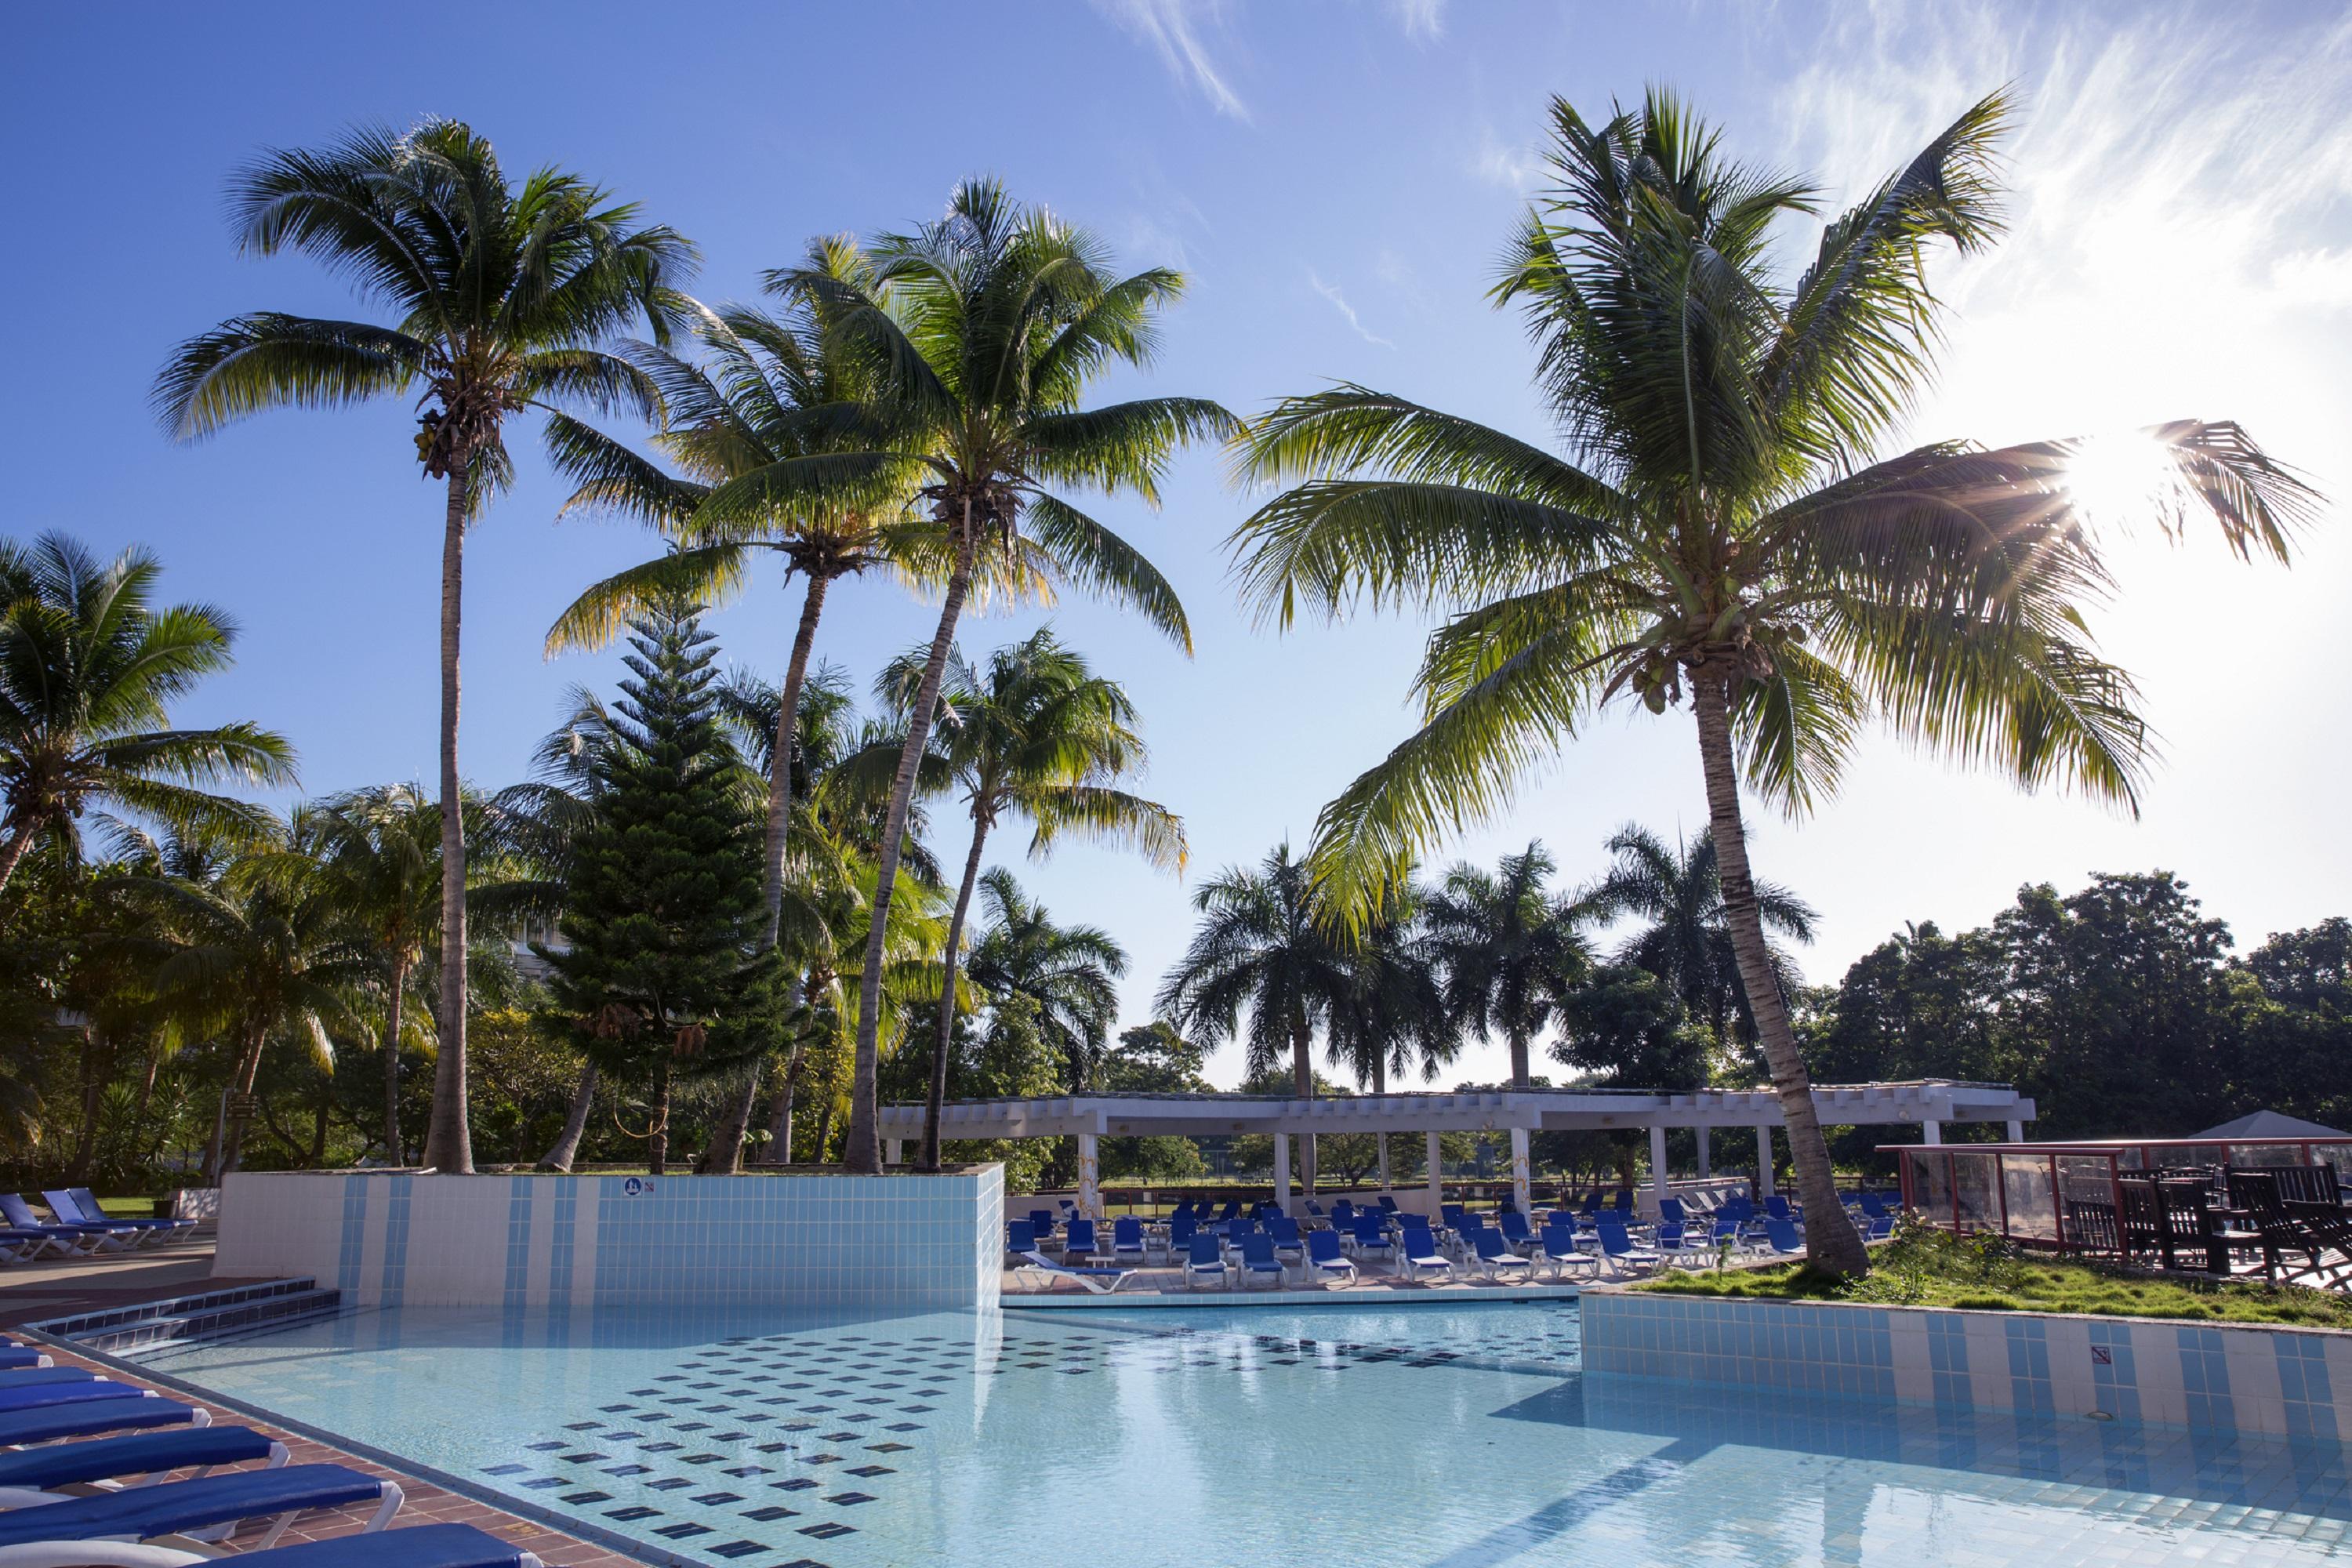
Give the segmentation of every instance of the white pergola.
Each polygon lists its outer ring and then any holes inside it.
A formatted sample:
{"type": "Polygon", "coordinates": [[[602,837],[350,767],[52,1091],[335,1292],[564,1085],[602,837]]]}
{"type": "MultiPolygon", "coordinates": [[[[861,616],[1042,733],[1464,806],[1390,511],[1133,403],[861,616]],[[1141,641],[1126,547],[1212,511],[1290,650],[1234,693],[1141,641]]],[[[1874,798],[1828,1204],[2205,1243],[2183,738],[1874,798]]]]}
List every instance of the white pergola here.
{"type": "MultiPolygon", "coordinates": [[[[1291,1194],[1290,1140],[1329,1134],[1425,1134],[1431,1214],[1440,1194],[1438,1139],[1445,1131],[1508,1131],[1513,1184],[1522,1213],[1530,1207],[1529,1134],[1538,1131],[1648,1131],[1654,1193],[1665,1195],[1665,1133],[1685,1127],[1697,1132],[1699,1175],[1711,1173],[1710,1134],[1718,1130],[1751,1131],[1757,1136],[1763,1191],[1772,1191],[1770,1132],[1784,1122],[1780,1097],[1773,1089],[1654,1090],[1573,1088],[1402,1093],[1307,1100],[1258,1095],[1092,1095],[950,1102],[942,1110],[941,1138],[982,1140],[1076,1135],[1079,1154],[1079,1205],[1087,1215],[1099,1216],[1098,1139],[1108,1136],[1271,1134],[1277,1197],[1286,1207],[1291,1194]]],[[[2021,1142],[2036,1106],[2009,1085],[1931,1079],[1813,1088],[1815,1112],[1824,1125],[1920,1126],[1927,1143],[1938,1143],[1945,1122],[2003,1121],[2011,1142],[2021,1142]]],[[[882,1108],[879,1128],[897,1163],[902,1142],[922,1136],[925,1107],[899,1104],[882,1108]]],[[[1383,1142],[1382,1186],[1388,1185],[1383,1142]]]]}

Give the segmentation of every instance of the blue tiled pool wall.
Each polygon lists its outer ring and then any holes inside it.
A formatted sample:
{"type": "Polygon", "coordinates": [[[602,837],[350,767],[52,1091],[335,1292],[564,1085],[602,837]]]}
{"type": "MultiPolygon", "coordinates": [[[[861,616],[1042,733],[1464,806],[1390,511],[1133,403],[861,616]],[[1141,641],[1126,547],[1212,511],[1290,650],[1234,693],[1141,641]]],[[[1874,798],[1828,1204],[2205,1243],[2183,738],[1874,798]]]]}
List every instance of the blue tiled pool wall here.
{"type": "Polygon", "coordinates": [[[940,1176],[696,1178],[510,1176],[431,1178],[377,1174],[233,1173],[226,1189],[215,1273],[225,1278],[307,1274],[335,1281],[348,1303],[364,1306],[548,1306],[647,1305],[950,1308],[995,1305],[1001,1283],[1002,1168],[990,1166],[940,1176]]]}
{"type": "Polygon", "coordinates": [[[2336,1441],[2352,1436],[2352,1336],[2318,1331],[1814,1303],[1720,1300],[1603,1290],[1582,1298],[1585,1370],[1823,1394],[1857,1395],[1991,1411],[2076,1416],[2102,1414],[2124,1420],[2336,1441]]]}

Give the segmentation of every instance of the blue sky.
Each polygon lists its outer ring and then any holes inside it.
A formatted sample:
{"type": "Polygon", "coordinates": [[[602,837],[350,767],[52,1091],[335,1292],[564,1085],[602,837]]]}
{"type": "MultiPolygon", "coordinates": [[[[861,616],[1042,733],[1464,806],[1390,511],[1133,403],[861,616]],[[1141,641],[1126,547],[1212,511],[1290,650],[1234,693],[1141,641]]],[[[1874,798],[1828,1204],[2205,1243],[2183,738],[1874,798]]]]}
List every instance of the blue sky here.
{"type": "MultiPolygon", "coordinates": [[[[1557,92],[1590,112],[1664,80],[1696,99],[1748,156],[1811,169],[1839,195],[1865,188],[1983,91],[2013,80],[2026,108],[2012,150],[2013,235],[1996,254],[1936,272],[1957,312],[1944,376],[1910,434],[2007,440],[2196,416],[2235,417],[2336,496],[2351,485],[2352,30],[2337,6],[1700,5],[1067,4],[1007,5],[45,7],[16,12],[0,78],[15,239],[0,255],[14,372],[0,387],[13,468],[0,528],[149,544],[165,558],[169,595],[224,605],[244,625],[239,667],[187,706],[187,721],[253,717],[293,736],[310,793],[433,773],[438,500],[417,478],[405,407],[265,416],[193,450],[166,444],[144,405],[152,374],[174,341],[243,309],[348,313],[349,295],[309,262],[236,258],[220,214],[224,176],[261,146],[319,142],[353,121],[460,116],[493,138],[511,171],[551,161],[594,178],[702,244],[704,298],[741,299],[814,234],[905,225],[934,213],[957,178],[983,171],[1104,233],[1126,261],[1180,265],[1192,279],[1153,372],[1116,384],[1214,396],[1243,412],[1333,377],[1363,381],[1539,437],[1519,327],[1483,302],[1495,256],[1531,188],[1546,100],[1557,92]]],[[[2074,885],[2095,869],[2174,868],[2250,942],[2351,906],[2339,798],[2351,761],[2339,630],[2351,553],[2332,510],[2294,572],[2235,566],[2211,541],[2126,547],[2123,594],[2100,621],[2108,649],[2140,677],[2168,756],[2137,822],[2067,798],[2032,798],[1875,741],[1835,804],[1805,823],[1757,822],[1758,865],[1823,910],[1807,973],[1824,981],[1907,920],[1980,923],[2028,879],[2074,885]]],[[[1187,817],[1198,872],[1260,856],[1409,730],[1402,699],[1423,626],[1392,619],[1273,636],[1236,609],[1221,541],[1248,507],[1207,453],[1187,458],[1159,514],[1119,501],[1099,510],[1162,564],[1193,615],[1200,651],[1189,661],[1112,609],[1070,603],[1054,623],[1137,696],[1155,751],[1148,788],[1187,817]]],[[[609,683],[609,658],[541,659],[545,626],[583,585],[646,551],[628,527],[552,518],[561,498],[527,429],[513,433],[522,477],[469,542],[464,748],[467,775],[489,787],[515,780],[572,682],[609,683]]],[[[1628,820],[1669,832],[1704,822],[1688,716],[1607,718],[1490,823],[1444,851],[1485,858],[1540,836],[1573,879],[1597,873],[1607,833],[1628,820]]],[[[1185,940],[1186,885],[1110,854],[1075,848],[1020,871],[1060,917],[1108,926],[1133,952],[1129,1022],[1185,940]]],[[[858,679],[928,630],[929,615],[886,583],[835,592],[821,648],[858,679]]],[[[767,580],[715,621],[731,659],[775,672],[797,597],[767,580]]],[[[972,652],[1025,633],[1029,614],[966,624],[972,652]]],[[[1497,1076],[1500,1049],[1472,1051],[1461,1076],[1497,1076]]]]}

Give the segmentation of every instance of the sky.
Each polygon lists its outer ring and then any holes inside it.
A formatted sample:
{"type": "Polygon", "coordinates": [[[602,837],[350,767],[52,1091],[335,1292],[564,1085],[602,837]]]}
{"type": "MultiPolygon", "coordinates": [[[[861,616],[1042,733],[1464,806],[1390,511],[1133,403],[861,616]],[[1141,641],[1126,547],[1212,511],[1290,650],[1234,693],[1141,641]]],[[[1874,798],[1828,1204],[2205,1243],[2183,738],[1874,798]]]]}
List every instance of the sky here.
{"type": "MultiPolygon", "coordinates": [[[[1910,921],[1980,925],[2032,881],[2074,889],[2097,871],[2174,870],[2246,946],[2352,908],[2340,800],[2352,759],[2341,651],[2352,559],[2339,499],[2352,484],[2352,16],[2335,5],[1860,5],[1183,4],[1181,0],[781,7],[436,5],[37,8],[15,13],[0,79],[14,242],[0,249],[13,373],[0,379],[0,422],[13,454],[0,533],[65,530],[108,552],[141,542],[164,560],[164,597],[217,605],[240,623],[239,662],[174,715],[184,723],[253,718],[293,738],[307,794],[435,774],[439,492],[419,479],[406,406],[262,416],[194,448],[165,440],[145,400],[171,345],[242,310],[353,314],[350,293],[307,259],[239,258],[222,213],[224,180],[262,148],[319,144],[352,124],[461,117],[493,140],[510,173],[552,163],[588,176],[699,242],[701,298],[746,300],[814,234],[903,227],[936,214],[957,180],[982,173],[1101,233],[1127,266],[1175,265],[1190,280],[1157,364],[1101,387],[1212,396],[1242,413],[1346,378],[1546,439],[1520,323],[1485,300],[1506,236],[1541,180],[1538,150],[1554,94],[1592,117],[1660,82],[1695,100],[1743,157],[1810,172],[1833,202],[1857,198],[1981,94],[2010,83],[2022,107],[2007,151],[2011,233],[1990,255],[1934,260],[1931,279],[1952,308],[1941,377],[1887,448],[1954,437],[1995,443],[2192,418],[2235,418],[2332,498],[2293,568],[2239,565],[2210,534],[2175,545],[2145,530],[2116,549],[2121,590],[2095,620],[2105,651],[2137,676],[2164,753],[2137,816],[1965,772],[1874,736],[1835,800],[1801,822],[1753,813],[1754,861],[1822,911],[1800,966],[1820,984],[1910,921]]],[[[1251,507],[1213,451],[1183,458],[1157,512],[1125,499],[1093,509],[1150,554],[1182,595],[1198,642],[1191,659],[1117,608],[1084,602],[966,623],[961,644],[976,655],[1050,622],[1138,700],[1153,759],[1140,788],[1186,818],[1192,860],[1184,879],[1085,846],[1032,863],[1016,831],[993,849],[1060,918],[1108,928],[1132,954],[1122,1023],[1139,1023],[1189,933],[1199,878],[1310,837],[1319,806],[1412,729],[1405,692],[1427,623],[1398,616],[1275,633],[1236,604],[1223,541],[1251,507]]],[[[632,526],[555,517],[563,497],[527,426],[511,432],[520,477],[467,543],[463,765],[486,788],[517,781],[573,683],[610,688],[612,656],[541,657],[544,630],[583,585],[650,552],[632,526]]],[[[1433,861],[1487,860],[1541,838],[1570,885],[1598,876],[1620,825],[1694,831],[1706,817],[1689,714],[1609,716],[1433,861]]],[[[864,689],[883,659],[928,636],[932,613],[886,581],[835,588],[818,650],[864,689]]],[[[712,621],[730,662],[780,673],[799,594],[769,572],[712,621]]],[[[1446,1079],[1501,1078],[1500,1043],[1469,1049],[1446,1079]]],[[[1210,1076],[1235,1083],[1240,1053],[1223,1048],[1210,1076]]]]}

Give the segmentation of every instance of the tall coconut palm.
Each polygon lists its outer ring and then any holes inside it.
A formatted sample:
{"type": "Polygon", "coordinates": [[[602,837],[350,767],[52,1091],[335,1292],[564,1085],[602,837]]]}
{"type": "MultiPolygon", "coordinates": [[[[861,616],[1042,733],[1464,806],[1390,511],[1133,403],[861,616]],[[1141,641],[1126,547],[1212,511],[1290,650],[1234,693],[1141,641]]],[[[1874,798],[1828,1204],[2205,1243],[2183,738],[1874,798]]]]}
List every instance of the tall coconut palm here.
{"type": "Polygon", "coordinates": [[[1071,1093],[1086,1092],[1100,1066],[1118,1009],[1116,982],[1128,972],[1128,953],[1108,932],[1090,925],[1056,923],[1046,907],[1026,896],[1010,871],[1001,867],[991,869],[980,881],[987,924],[973,949],[969,973],[973,983],[991,996],[1023,994],[1037,1005],[1040,1029],[1061,1051],[1071,1093]]]}
{"type": "Polygon", "coordinates": [[[503,432],[509,417],[558,400],[652,416],[658,392],[634,366],[597,346],[639,318],[665,339],[677,305],[672,290],[695,262],[693,247],[667,227],[638,226],[638,210],[571,174],[545,168],[511,185],[487,140],[458,121],[427,121],[403,133],[365,128],[324,149],[272,151],[234,177],[229,200],[239,248],[263,257],[291,249],[315,257],[394,315],[387,324],[267,313],[240,315],[181,344],[158,378],[154,403],[174,439],[202,438],[233,420],[268,408],[341,406],[417,392],[424,406],[415,451],[426,477],[445,481],[439,658],[442,879],[440,1042],[425,1163],[444,1172],[471,1172],[466,1073],[467,950],[465,846],[457,752],[463,534],[513,471],[503,432]]]}
{"type": "Polygon", "coordinates": [[[910,233],[883,236],[871,247],[872,285],[805,268],[771,276],[772,286],[805,290],[816,305],[829,340],[866,364],[877,388],[866,419],[877,444],[869,454],[782,462],[720,486],[698,511],[697,527],[720,529],[801,497],[885,491],[902,458],[914,457],[926,471],[921,499],[941,535],[946,590],[893,784],[882,837],[876,912],[862,973],[846,1165],[856,1172],[878,1170],[877,1039],[886,931],[902,832],[957,622],[984,563],[1047,588],[1070,584],[1120,599],[1190,651],[1190,627],[1172,587],[1130,544],[1046,487],[1130,491],[1153,503],[1170,458],[1187,441],[1237,434],[1237,421],[1213,401],[1160,396],[1094,408],[1081,406],[1087,386],[1115,364],[1148,365],[1156,345],[1157,312],[1182,291],[1180,275],[1160,268],[1118,279],[1100,241],[1041,209],[1016,203],[994,182],[971,182],[956,190],[946,216],[910,233]]]}
{"type": "Polygon", "coordinates": [[[331,797],[315,813],[315,852],[346,916],[363,930],[383,970],[383,1104],[382,1134],[387,1163],[399,1166],[404,1155],[399,1112],[399,1064],[406,1035],[404,1009],[414,973],[436,933],[441,910],[439,815],[436,805],[414,784],[362,788],[331,797]]]}
{"type": "Polygon", "coordinates": [[[207,676],[229,668],[236,626],[223,612],[199,604],[154,608],[151,597],[161,569],[153,556],[134,548],[102,564],[77,541],[50,532],[26,549],[0,542],[0,888],[5,888],[31,845],[47,837],[78,855],[82,817],[93,807],[110,806],[155,819],[175,829],[250,838],[268,830],[271,819],[256,806],[206,792],[200,785],[227,783],[278,784],[294,780],[294,752],[282,736],[245,722],[195,730],[172,727],[167,710],[207,676]]]}
{"type": "MultiPolygon", "coordinates": [[[[1354,1073],[1360,1086],[1374,1095],[1385,1094],[1391,1074],[1401,1077],[1417,1070],[1425,1082],[1460,1053],[1463,1019],[1446,999],[1444,958],[1427,917],[1432,897],[1409,871],[1370,920],[1353,934],[1348,953],[1350,984],[1345,1002],[1333,1009],[1327,1029],[1327,1057],[1354,1073]]],[[[1390,1182],[1388,1134],[1378,1134],[1376,1163],[1383,1189],[1390,1182]]]]}
{"type": "MultiPolygon", "coordinates": [[[[1191,1037],[1213,1044],[1238,1034],[1241,1012],[1247,1008],[1245,1077],[1267,1072],[1288,1052],[1296,1096],[1307,1100],[1315,1095],[1311,1047],[1316,1031],[1350,1004],[1354,983],[1349,938],[1332,918],[1307,865],[1284,842],[1254,870],[1234,867],[1202,883],[1192,900],[1202,918],[1185,952],[1163,981],[1154,1005],[1191,1037]]],[[[1312,1136],[1302,1141],[1302,1180],[1312,1193],[1315,1165],[1312,1136]]]]}
{"type": "Polygon", "coordinates": [[[1464,862],[1454,867],[1424,906],[1433,942],[1445,971],[1447,1001],[1457,1020],[1481,1034],[1501,1033],[1508,1047],[1512,1084],[1523,1089],[1530,1083],[1529,1042],[1549,1025],[1558,995],[1589,970],[1591,953],[1578,928],[1584,916],[1572,898],[1549,891],[1545,884],[1557,865],[1539,841],[1531,841],[1525,852],[1503,857],[1495,873],[1464,862]]]}
{"type": "MultiPolygon", "coordinates": [[[[1731,1046],[1734,1026],[1752,1035],[1755,1022],[1744,991],[1723,900],[1712,836],[1703,831],[1675,846],[1637,825],[1627,825],[1607,841],[1613,864],[1586,901],[1594,920],[1637,919],[1643,923],[1622,942],[1615,956],[1656,976],[1675,993],[1691,1016],[1708,1025],[1719,1056],[1731,1046]]],[[[1803,943],[1811,942],[1816,912],[1790,889],[1759,879],[1752,884],[1759,920],[1767,931],[1803,943]]],[[[1784,994],[1795,978],[1793,965],[1776,945],[1769,952],[1775,981],[1784,994]]]]}
{"type": "MultiPolygon", "coordinates": [[[[739,594],[761,552],[775,554],[805,585],[776,710],[780,728],[763,749],[771,769],[765,852],[766,942],[775,944],[783,899],[784,866],[793,786],[786,715],[796,713],[823,611],[833,584],[882,564],[912,580],[923,578],[929,523],[910,524],[901,511],[917,470],[902,461],[898,495],[858,488],[834,494],[786,488],[769,508],[730,511],[723,523],[698,524],[696,513],[716,487],[795,461],[864,451],[874,437],[856,412],[874,389],[857,360],[829,348],[803,289],[790,288],[782,315],[742,307],[698,312],[694,324],[698,360],[651,344],[630,344],[625,355],[662,392],[665,426],[653,444],[678,471],[672,475],[619,441],[564,415],[549,419],[549,437],[558,468],[579,486],[564,509],[587,508],[635,517],[672,538],[677,548],[590,586],[560,617],[547,637],[549,652],[604,647],[654,596],[671,593],[719,606],[739,594]]],[[[841,240],[814,243],[803,270],[857,288],[873,287],[868,259],[841,240]]]]}
{"type": "MultiPolygon", "coordinates": [[[[1181,870],[1186,851],[1182,822],[1162,805],[1116,787],[1116,780],[1140,772],[1147,758],[1131,700],[1117,683],[1092,674],[1084,657],[1063,647],[1048,628],[993,653],[983,667],[973,667],[952,647],[940,681],[931,732],[932,789],[959,795],[972,826],[971,840],[950,921],[943,962],[945,984],[933,1047],[920,1169],[938,1168],[939,1128],[955,1014],[953,986],[964,926],[990,833],[1005,816],[1023,816],[1033,826],[1029,854],[1042,858],[1064,837],[1075,836],[1133,848],[1164,869],[1181,870]]],[[[924,676],[929,650],[919,649],[891,661],[877,681],[877,696],[905,723],[924,676]]]]}
{"type": "MultiPolygon", "coordinates": [[[[1504,804],[1520,777],[1620,695],[1656,711],[1690,702],[1734,948],[1792,1142],[1815,1263],[1853,1274],[1867,1259],[1837,1205],[1803,1062],[1771,974],[1743,826],[1739,780],[1783,810],[1801,811],[1828,794],[1866,721],[1955,759],[2132,805],[2147,758],[2130,678],[2100,657],[2082,618],[2113,582],[2077,464],[2110,465],[2096,445],[2066,438],[1991,449],[1949,441],[1872,461],[1930,371],[1941,312],[1923,271],[1936,240],[1979,250],[1999,232],[1991,158],[2009,110],[1999,94],[1978,103],[1822,233],[1814,259],[1792,280],[1773,268],[1778,220],[1816,209],[1811,186],[1731,161],[1716,133],[1668,93],[1595,125],[1554,101],[1550,193],[1526,220],[1497,295],[1525,307],[1538,346],[1538,384],[1558,424],[1566,455],[1385,393],[1349,384],[1281,403],[1255,426],[1241,462],[1249,479],[1297,482],[1246,521],[1234,538],[1247,595],[1274,616],[1367,604],[1447,611],[1418,675],[1423,726],[1326,808],[1312,858],[1338,906],[1358,915],[1412,848],[1504,804]]],[[[2170,531],[2210,511],[2234,552],[2287,557],[2290,532],[2314,498],[2233,425],[2188,421],[2153,428],[2122,448],[2168,478],[2160,516],[2170,531]]]]}

